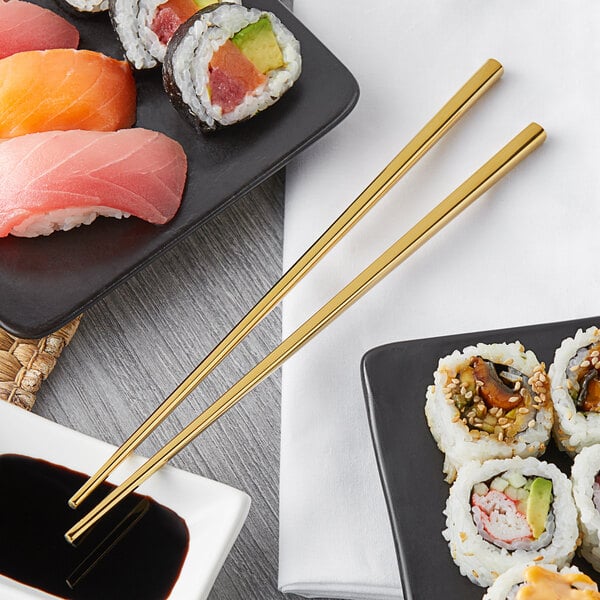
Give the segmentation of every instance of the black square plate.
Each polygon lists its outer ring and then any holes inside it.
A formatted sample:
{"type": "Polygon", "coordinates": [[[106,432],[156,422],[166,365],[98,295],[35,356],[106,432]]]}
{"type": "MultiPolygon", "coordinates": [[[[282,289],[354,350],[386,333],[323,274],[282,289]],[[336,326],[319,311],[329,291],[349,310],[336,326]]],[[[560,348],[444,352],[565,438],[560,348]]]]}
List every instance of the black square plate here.
{"type": "MultiPolygon", "coordinates": [[[[426,387],[433,383],[433,375],[439,359],[457,349],[480,342],[489,343],[520,341],[527,349],[533,350],[540,361],[551,364],[555,351],[565,337],[572,337],[578,329],[600,324],[600,317],[587,319],[395,343],[373,349],[363,358],[361,371],[371,430],[397,552],[405,600],[421,600],[439,598],[447,600],[480,600],[486,591],[462,576],[452,560],[447,544],[440,534],[445,527],[443,512],[450,487],[444,482],[442,469],[443,457],[428,429],[424,412],[426,387]]],[[[543,459],[555,463],[566,472],[570,472],[571,460],[551,444],[543,459]]],[[[599,583],[600,577],[585,561],[579,559],[573,562],[599,583]]]]}
{"type": "MultiPolygon", "coordinates": [[[[134,218],[119,221],[102,217],[91,225],[45,237],[25,239],[10,236],[0,241],[0,325],[15,334],[26,337],[40,337],[58,328],[210,218],[281,168],[298,153],[329,131],[349,113],[358,99],[358,86],[354,78],[335,56],[277,0],[250,0],[246,5],[274,12],[300,41],[303,59],[303,71],[297,83],[277,104],[248,122],[234,126],[207,137],[196,134],[179,116],[163,91],[160,70],[137,73],[138,105],[137,126],[161,131],[179,141],[185,149],[189,163],[188,180],[181,208],[175,218],[168,224],[158,227],[134,218]]],[[[121,59],[123,54],[106,14],[95,17],[73,17],[64,12],[51,0],[36,0],[38,4],[54,10],[76,25],[81,33],[80,47],[99,51],[121,59]]]]}

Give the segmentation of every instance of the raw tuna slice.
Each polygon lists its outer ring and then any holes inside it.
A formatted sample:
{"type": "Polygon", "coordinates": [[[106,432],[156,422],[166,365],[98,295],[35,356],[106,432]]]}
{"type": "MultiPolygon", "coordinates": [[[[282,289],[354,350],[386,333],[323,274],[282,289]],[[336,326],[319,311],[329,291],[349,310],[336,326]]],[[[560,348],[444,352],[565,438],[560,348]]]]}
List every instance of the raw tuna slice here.
{"type": "Polygon", "coordinates": [[[0,139],[44,131],[76,129],[111,131],[132,126],[135,120],[136,110],[136,89],[131,69],[127,63],[88,50],[52,49],[54,50],[22,52],[0,60],[0,139]]]}
{"type": "Polygon", "coordinates": [[[0,0],[0,59],[19,52],[63,48],[77,48],[79,41],[79,33],[77,29],[60,16],[51,11],[31,3],[18,0],[0,0]]]}
{"type": "Polygon", "coordinates": [[[99,215],[118,217],[133,215],[156,224],[162,224],[170,220],[179,208],[186,179],[187,161],[184,151],[178,143],[163,134],[139,128],[110,132],[93,132],[81,130],[37,133],[14,138],[0,143],[0,190],[0,238],[9,235],[32,237],[91,223],[99,215]]]}

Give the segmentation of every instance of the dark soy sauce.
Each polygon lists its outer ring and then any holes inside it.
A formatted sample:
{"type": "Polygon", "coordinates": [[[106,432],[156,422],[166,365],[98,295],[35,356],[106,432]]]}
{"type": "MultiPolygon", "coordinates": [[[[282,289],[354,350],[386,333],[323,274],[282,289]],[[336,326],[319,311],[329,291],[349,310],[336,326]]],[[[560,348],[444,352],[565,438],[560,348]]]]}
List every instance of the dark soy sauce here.
{"type": "Polygon", "coordinates": [[[88,477],[49,462],[20,455],[0,454],[0,574],[65,599],[85,600],[164,600],[169,594],[178,576],[188,550],[189,536],[186,524],[176,513],[153,501],[134,493],[99,522],[76,548],[65,542],[64,534],[86,511],[115,487],[106,483],[77,510],[69,509],[68,500],[88,477]],[[120,522],[132,525],[126,533],[97,563],[98,547],[120,522]],[[145,512],[131,519],[131,512],[142,505],[145,512]],[[79,579],[71,590],[66,581],[71,576],[72,581],[79,579]]]}

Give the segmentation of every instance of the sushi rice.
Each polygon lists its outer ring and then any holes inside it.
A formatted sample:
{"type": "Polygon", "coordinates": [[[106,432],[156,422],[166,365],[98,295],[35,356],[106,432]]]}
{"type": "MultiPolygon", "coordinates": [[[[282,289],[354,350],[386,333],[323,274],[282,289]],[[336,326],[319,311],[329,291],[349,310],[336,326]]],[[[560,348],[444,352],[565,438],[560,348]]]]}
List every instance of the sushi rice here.
{"type": "MultiPolygon", "coordinates": [[[[534,353],[525,350],[519,342],[507,344],[482,344],[466,347],[462,352],[456,351],[440,360],[434,375],[434,385],[427,389],[425,412],[430,429],[441,451],[445,453],[444,470],[449,482],[454,481],[458,468],[470,461],[483,461],[496,458],[539,456],[545,451],[550,435],[553,422],[553,413],[543,364],[539,363],[534,353]],[[507,372],[502,376],[515,378],[514,390],[506,388],[507,393],[520,398],[515,404],[517,416],[520,422],[514,422],[515,435],[509,435],[511,429],[507,428],[509,410],[502,413],[481,400],[472,404],[472,415],[476,410],[485,415],[493,413],[500,415],[491,434],[471,424],[456,406],[460,372],[470,365],[477,356],[493,365],[505,365],[507,372]],[[528,395],[518,393],[528,391],[528,395]]],[[[477,394],[483,393],[478,383],[477,394]]],[[[485,428],[489,423],[480,423],[485,428]]]]}
{"type": "MultiPolygon", "coordinates": [[[[162,42],[152,28],[152,24],[158,8],[168,0],[110,0],[110,15],[115,30],[125,51],[127,60],[137,69],[149,69],[164,61],[167,45],[162,42]]],[[[241,0],[227,0],[233,4],[240,4],[241,0]]]]}
{"type": "Polygon", "coordinates": [[[585,447],[575,459],[571,477],[575,502],[578,510],[580,526],[583,537],[581,553],[588,562],[593,566],[596,571],[600,571],[600,445],[585,447]]]}
{"type": "Polygon", "coordinates": [[[299,42],[274,14],[256,9],[222,3],[214,8],[207,9],[191,18],[174,36],[169,46],[163,70],[164,85],[177,107],[178,103],[188,119],[194,125],[205,131],[233,124],[251,117],[275,103],[294,83],[300,75],[302,64],[299,42]],[[239,31],[265,17],[269,20],[283,57],[284,66],[269,72],[265,83],[250,94],[232,111],[225,114],[221,107],[212,103],[209,87],[209,64],[215,52],[239,31]]]}
{"type": "Polygon", "coordinates": [[[67,7],[73,10],[77,13],[97,13],[107,11],[109,7],[109,0],[61,0],[67,7]]]}
{"type": "Polygon", "coordinates": [[[600,412],[585,411],[578,407],[570,392],[577,393],[579,384],[576,377],[579,365],[583,365],[581,370],[583,375],[586,370],[592,375],[599,370],[595,365],[600,365],[600,358],[596,356],[586,357],[590,353],[596,353],[600,354],[600,350],[591,349],[600,344],[600,329],[594,326],[584,331],[580,329],[576,333],[574,337],[565,339],[555,353],[554,360],[549,370],[556,421],[554,427],[554,436],[560,448],[566,451],[572,456],[581,451],[584,447],[600,443],[600,412]]]}
{"type": "MultiPolygon", "coordinates": [[[[529,563],[513,567],[498,577],[494,583],[488,590],[482,600],[516,600],[519,590],[526,581],[527,570],[531,567],[539,568],[554,574],[558,573],[569,578],[571,586],[576,589],[582,591],[586,590],[596,592],[598,589],[596,584],[576,567],[574,566],[565,567],[559,571],[555,565],[543,563],[529,563]]],[[[591,600],[592,596],[582,594],[581,599],[585,598],[591,600]]],[[[550,597],[546,600],[552,600],[550,597]]]]}
{"type": "MultiPolygon", "coordinates": [[[[572,497],[570,481],[557,467],[532,457],[524,459],[517,457],[511,459],[491,460],[484,463],[472,462],[461,468],[448,498],[445,511],[447,529],[442,532],[448,542],[452,558],[459,567],[462,574],[478,585],[486,587],[491,585],[501,574],[513,567],[531,561],[552,563],[561,568],[571,561],[579,541],[576,508],[572,497]],[[502,506],[496,506],[490,513],[488,531],[508,539],[509,543],[500,544],[494,539],[485,539],[477,513],[478,506],[482,506],[484,494],[479,495],[479,487],[503,475],[509,478],[544,479],[551,482],[551,498],[543,534],[535,540],[522,535],[523,515],[515,509],[516,503],[509,500],[502,506]]],[[[504,495],[493,491],[493,484],[487,497],[504,495]]]]}

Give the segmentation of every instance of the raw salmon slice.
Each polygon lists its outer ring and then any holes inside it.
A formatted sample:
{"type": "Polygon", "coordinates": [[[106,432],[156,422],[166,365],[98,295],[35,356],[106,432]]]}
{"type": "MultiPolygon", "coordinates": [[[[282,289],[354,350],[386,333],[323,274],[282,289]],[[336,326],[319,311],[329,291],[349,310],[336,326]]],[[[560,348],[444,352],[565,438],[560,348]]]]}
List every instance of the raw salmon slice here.
{"type": "Polygon", "coordinates": [[[129,127],[135,122],[136,108],[136,89],[130,66],[126,62],[113,59],[92,51],[68,49],[55,49],[44,51],[21,52],[0,60],[0,139],[44,131],[78,129],[108,131],[129,127]]]}
{"type": "Polygon", "coordinates": [[[54,12],[31,3],[17,0],[0,1],[0,59],[19,52],[60,48],[77,48],[79,41],[79,33],[76,28],[54,12]]]}
{"type": "Polygon", "coordinates": [[[173,217],[180,205],[186,178],[187,160],[181,145],[164,134],[139,128],[114,132],[60,131],[31,134],[0,142],[0,190],[0,238],[10,234],[28,237],[43,235],[89,223],[98,215],[119,217],[133,215],[156,224],[163,224],[173,217]]]}
{"type": "Polygon", "coordinates": [[[212,103],[220,106],[225,114],[235,109],[243,100],[247,93],[252,92],[266,81],[266,76],[258,70],[252,62],[240,51],[238,47],[228,39],[212,56],[209,67],[209,83],[212,103]]]}

